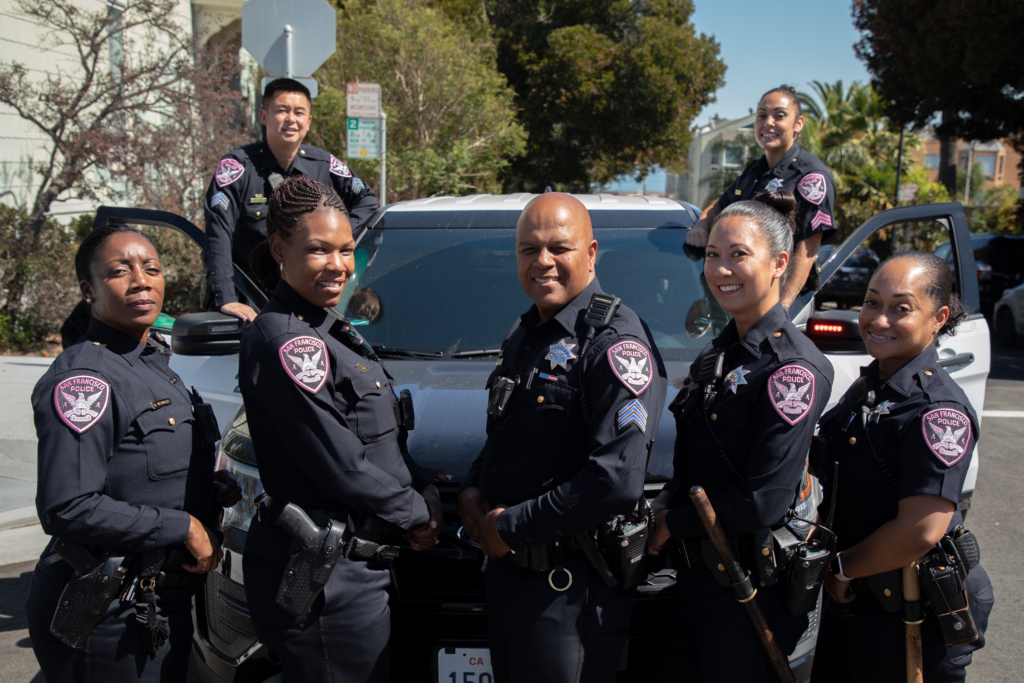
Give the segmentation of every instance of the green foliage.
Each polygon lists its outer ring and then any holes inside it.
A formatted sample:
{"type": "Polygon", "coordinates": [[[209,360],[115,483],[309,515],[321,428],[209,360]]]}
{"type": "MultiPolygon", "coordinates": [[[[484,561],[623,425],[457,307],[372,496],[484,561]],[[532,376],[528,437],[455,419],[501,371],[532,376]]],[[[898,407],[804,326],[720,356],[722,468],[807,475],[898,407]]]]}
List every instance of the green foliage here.
{"type": "MultiPolygon", "coordinates": [[[[523,152],[525,135],[515,116],[512,91],[495,67],[495,47],[476,29],[459,20],[460,11],[442,12],[423,0],[351,0],[338,11],[338,50],[316,74],[321,84],[321,94],[314,102],[314,123],[308,140],[342,156],[346,140],[345,83],[352,81],[381,83],[384,109],[387,113],[388,201],[441,194],[458,194],[499,191],[498,175],[510,158],[523,152]]],[[[350,164],[361,178],[379,188],[379,161],[354,159],[350,164]]]]}
{"type": "Polygon", "coordinates": [[[23,352],[29,350],[40,342],[42,336],[39,329],[33,324],[30,315],[19,316],[18,320],[14,320],[4,311],[0,311],[0,350],[6,351],[23,352]]]}
{"type": "Polygon", "coordinates": [[[976,162],[972,164],[970,182],[970,197],[965,197],[967,174],[966,170],[958,167],[956,174],[956,199],[962,202],[966,205],[971,206],[978,204],[979,195],[984,198],[985,173],[982,165],[976,162]]]}
{"type": "Polygon", "coordinates": [[[526,151],[502,174],[506,191],[542,191],[546,185],[568,191],[588,191],[593,184],[604,184],[623,174],[646,175],[648,168],[656,163],[671,170],[684,168],[691,139],[690,123],[722,83],[725,66],[718,57],[719,47],[712,37],[696,34],[690,19],[694,9],[691,0],[484,0],[497,42],[498,67],[515,89],[519,118],[529,135],[526,151]]]}
{"type": "MultiPolygon", "coordinates": [[[[979,190],[976,194],[972,188],[972,194],[975,207],[970,216],[970,227],[972,232],[994,232],[1014,234],[1024,233],[1021,224],[1018,220],[1017,213],[1020,202],[1017,197],[1017,192],[1010,186],[1005,185],[989,190],[979,190]]],[[[972,177],[972,187],[975,181],[972,177]]]]}

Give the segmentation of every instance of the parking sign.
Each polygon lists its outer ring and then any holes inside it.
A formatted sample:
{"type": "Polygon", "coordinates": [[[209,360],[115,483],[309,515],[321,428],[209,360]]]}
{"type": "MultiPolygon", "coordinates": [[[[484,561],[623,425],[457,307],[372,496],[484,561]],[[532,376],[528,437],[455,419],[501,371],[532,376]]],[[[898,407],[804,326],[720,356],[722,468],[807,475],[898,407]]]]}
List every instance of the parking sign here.
{"type": "Polygon", "coordinates": [[[349,117],[347,125],[347,147],[346,156],[350,158],[373,159],[380,158],[380,135],[379,118],[367,118],[349,117]]]}

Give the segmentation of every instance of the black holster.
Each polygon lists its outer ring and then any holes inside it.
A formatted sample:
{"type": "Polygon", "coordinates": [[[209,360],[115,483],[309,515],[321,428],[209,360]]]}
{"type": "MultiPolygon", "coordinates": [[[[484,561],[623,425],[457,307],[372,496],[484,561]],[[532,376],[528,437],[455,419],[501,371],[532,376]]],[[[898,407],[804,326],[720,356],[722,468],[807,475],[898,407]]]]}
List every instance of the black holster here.
{"type": "Polygon", "coordinates": [[[137,589],[134,594],[136,614],[135,619],[139,625],[143,652],[153,657],[166,642],[169,636],[169,627],[166,617],[158,615],[155,590],[157,582],[157,577],[165,563],[168,553],[166,549],[160,549],[142,554],[139,565],[137,589]]]}
{"type": "Polygon", "coordinates": [[[950,647],[978,640],[979,634],[970,611],[966,587],[966,576],[981,558],[975,537],[970,532],[959,527],[942,539],[933,551],[919,562],[918,573],[926,596],[935,615],[946,646],[950,647]]]}
{"type": "Polygon", "coordinates": [[[52,549],[75,569],[77,575],[67,585],[63,591],[50,627],[50,632],[68,646],[77,649],[84,646],[91,632],[103,618],[110,604],[120,592],[127,575],[127,569],[124,565],[125,556],[108,553],[98,556],[93,554],[86,546],[57,538],[52,549]]]}

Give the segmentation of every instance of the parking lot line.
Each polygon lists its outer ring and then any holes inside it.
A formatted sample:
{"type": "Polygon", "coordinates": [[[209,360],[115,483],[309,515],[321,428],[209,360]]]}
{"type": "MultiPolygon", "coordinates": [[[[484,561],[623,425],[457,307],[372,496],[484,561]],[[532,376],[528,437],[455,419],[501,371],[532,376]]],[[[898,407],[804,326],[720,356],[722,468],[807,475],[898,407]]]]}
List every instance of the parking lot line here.
{"type": "Polygon", "coordinates": [[[1014,410],[982,410],[982,417],[1003,418],[1024,418],[1024,411],[1014,410]]]}

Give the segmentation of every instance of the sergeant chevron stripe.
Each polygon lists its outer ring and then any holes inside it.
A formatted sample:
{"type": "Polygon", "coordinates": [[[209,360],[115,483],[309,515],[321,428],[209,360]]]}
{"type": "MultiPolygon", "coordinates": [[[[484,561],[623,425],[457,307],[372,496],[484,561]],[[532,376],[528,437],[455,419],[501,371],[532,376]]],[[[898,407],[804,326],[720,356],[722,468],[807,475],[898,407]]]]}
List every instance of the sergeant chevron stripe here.
{"type": "Polygon", "coordinates": [[[811,222],[812,229],[816,229],[822,225],[832,226],[832,220],[830,216],[821,210],[819,209],[817,213],[811,222]]]}
{"type": "Polygon", "coordinates": [[[620,409],[617,414],[617,426],[620,431],[624,430],[630,423],[635,423],[643,434],[645,433],[648,414],[642,403],[637,399],[632,399],[620,409]]]}

